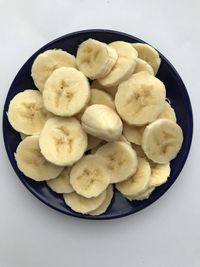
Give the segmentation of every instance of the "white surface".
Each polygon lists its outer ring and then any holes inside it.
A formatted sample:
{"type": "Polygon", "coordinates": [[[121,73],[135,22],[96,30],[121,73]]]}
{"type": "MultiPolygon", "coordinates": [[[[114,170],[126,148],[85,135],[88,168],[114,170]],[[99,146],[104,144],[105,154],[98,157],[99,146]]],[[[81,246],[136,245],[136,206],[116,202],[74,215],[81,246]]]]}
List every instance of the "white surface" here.
{"type": "Polygon", "coordinates": [[[122,266],[151,267],[200,267],[200,186],[199,169],[200,145],[200,125],[199,121],[200,107],[199,103],[200,95],[199,71],[200,51],[199,47],[200,39],[200,19],[199,14],[200,4],[198,0],[151,1],[111,0],[104,1],[86,0],[58,0],[54,1],[0,0],[0,62],[1,114],[7,91],[17,71],[32,53],[51,40],[66,33],[88,28],[105,28],[123,31],[142,38],[156,47],[171,61],[184,80],[192,101],[195,122],[193,144],[188,160],[179,178],[173,186],[161,199],[151,206],[137,214],[120,219],[108,221],[88,221],[68,217],[48,208],[30,194],[17,178],[9,162],[4,148],[1,134],[1,154],[0,167],[1,173],[0,196],[0,267],[66,266],[75,267],[85,266],[90,267],[122,266]]]}

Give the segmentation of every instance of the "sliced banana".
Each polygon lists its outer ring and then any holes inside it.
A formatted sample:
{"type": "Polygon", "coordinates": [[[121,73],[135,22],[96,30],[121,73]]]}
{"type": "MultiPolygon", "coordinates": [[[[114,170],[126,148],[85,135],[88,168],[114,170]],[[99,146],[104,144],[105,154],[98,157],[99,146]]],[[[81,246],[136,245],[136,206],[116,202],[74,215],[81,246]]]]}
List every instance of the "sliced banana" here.
{"type": "Polygon", "coordinates": [[[139,58],[137,58],[136,61],[136,66],[134,70],[134,74],[138,73],[142,71],[147,71],[149,74],[154,75],[154,71],[150,64],[149,64],[145,61],[139,58]]]}
{"type": "Polygon", "coordinates": [[[109,94],[101,90],[97,89],[91,89],[91,96],[90,100],[88,104],[88,106],[95,104],[102,104],[107,106],[113,109],[115,109],[115,107],[113,99],[109,94]]]}
{"type": "Polygon", "coordinates": [[[162,164],[168,163],[170,161],[176,157],[178,153],[181,148],[183,140],[183,133],[181,127],[177,124],[171,120],[167,119],[158,119],[147,126],[144,131],[142,139],[142,147],[144,151],[148,158],[155,162],[162,164]]]}
{"type": "Polygon", "coordinates": [[[81,126],[78,120],[74,118],[62,118],[56,117],[48,120],[45,125],[41,132],[39,139],[39,143],[41,150],[41,152],[47,160],[57,165],[62,166],[70,166],[80,159],[83,155],[87,147],[87,137],[86,133],[82,130],[81,126]]]}
{"type": "Polygon", "coordinates": [[[103,78],[99,79],[98,78],[99,83],[105,87],[110,87],[119,85],[121,82],[129,78],[133,72],[136,65],[137,53],[135,49],[129,44],[125,42],[121,41],[115,41],[117,42],[110,43],[109,46],[113,48],[117,51],[118,57],[118,58],[114,66],[108,75],[103,78]]]}
{"type": "Polygon", "coordinates": [[[45,84],[43,92],[43,96],[44,104],[47,110],[48,110],[56,115],[63,116],[72,116],[81,111],[85,107],[88,102],[90,98],[90,90],[89,83],[86,77],[79,71],[74,68],[69,68],[63,67],[55,70],[47,80],[45,84]]]}
{"type": "Polygon", "coordinates": [[[93,39],[89,39],[80,44],[80,45],[77,52],[76,62],[79,69],[79,70],[89,78],[93,80],[94,79],[105,77],[111,70],[115,63],[118,57],[116,50],[112,47],[107,45],[107,44],[101,42],[93,39]]]}
{"type": "Polygon", "coordinates": [[[15,155],[16,162],[19,169],[22,172],[28,177],[36,181],[42,181],[54,178],[56,177],[62,172],[63,168],[58,166],[54,165],[46,160],[42,154],[41,155],[39,144],[39,137],[37,136],[29,136],[19,143],[15,155]]]}
{"type": "Polygon", "coordinates": [[[26,135],[30,135],[39,134],[45,123],[49,118],[53,116],[53,115],[46,110],[43,104],[43,101],[41,93],[37,90],[34,90],[28,89],[24,91],[17,94],[10,102],[8,112],[8,119],[13,128],[19,132],[20,132],[26,135]]]}
{"type": "Polygon", "coordinates": [[[97,104],[87,107],[81,119],[83,129],[89,134],[97,137],[104,140],[109,141],[117,140],[120,136],[122,132],[122,122],[120,118],[116,112],[108,106],[97,104]]]}
{"type": "Polygon", "coordinates": [[[159,118],[163,118],[170,119],[175,122],[176,122],[176,115],[174,110],[166,100],[164,106],[164,107],[161,113],[158,117],[159,118]]]}
{"type": "Polygon", "coordinates": [[[58,193],[69,193],[74,192],[74,190],[70,183],[70,173],[71,169],[69,168],[64,168],[64,170],[55,178],[47,181],[47,185],[55,192],[58,193]]]}
{"type": "Polygon", "coordinates": [[[164,106],[166,94],[165,86],[160,80],[146,72],[142,72],[135,74],[130,78],[126,81],[120,84],[117,92],[115,98],[115,102],[116,108],[122,119],[126,121],[129,125],[137,125],[139,126],[144,125],[155,120],[161,112],[164,106]]]}
{"type": "Polygon", "coordinates": [[[106,160],[106,166],[109,173],[110,171],[111,178],[110,182],[113,183],[120,182],[128,178],[136,172],[138,162],[136,154],[136,152],[131,148],[132,147],[124,142],[117,141],[115,142],[108,143],[102,146],[96,151],[96,155],[98,155],[102,157],[106,160]]]}
{"type": "Polygon", "coordinates": [[[41,91],[43,91],[45,83],[48,78],[52,73],[55,69],[62,67],[71,67],[76,68],[75,57],[72,55],[60,49],[58,50],[54,49],[52,50],[48,50],[38,55],[34,62],[32,66],[31,73],[31,75],[37,88],[41,91]]]}
{"type": "Polygon", "coordinates": [[[88,134],[88,143],[87,150],[93,149],[94,148],[98,146],[102,141],[102,140],[94,136],[88,134]]]}
{"type": "Polygon", "coordinates": [[[73,192],[69,194],[65,194],[63,195],[65,203],[73,210],[80,213],[85,214],[86,214],[95,210],[102,204],[106,197],[106,190],[96,197],[88,198],[82,197],[84,196],[79,195],[75,192],[73,192]]]}
{"type": "Polygon", "coordinates": [[[107,87],[105,87],[101,85],[98,81],[99,80],[93,80],[91,84],[91,88],[102,90],[107,92],[108,93],[114,98],[117,91],[117,87],[119,86],[107,87]]]}
{"type": "Polygon", "coordinates": [[[142,136],[145,128],[145,126],[131,126],[126,123],[124,123],[123,126],[123,133],[125,137],[126,137],[129,142],[134,143],[138,145],[141,145],[142,136]]]}
{"type": "Polygon", "coordinates": [[[131,201],[135,200],[140,201],[144,200],[149,198],[152,192],[154,191],[155,187],[150,187],[148,188],[142,193],[135,196],[135,195],[131,196],[127,196],[125,197],[131,201]]]}
{"type": "Polygon", "coordinates": [[[150,165],[146,159],[142,158],[138,158],[138,165],[137,170],[131,177],[124,181],[116,184],[116,188],[124,195],[127,196],[132,196],[130,197],[136,196],[144,192],[148,187],[150,181],[151,175],[151,170],[150,165]]]}
{"type": "Polygon", "coordinates": [[[151,187],[156,187],[161,185],[165,183],[167,180],[170,174],[170,164],[168,163],[164,164],[156,164],[153,166],[151,166],[151,177],[149,185],[151,187]]]}
{"type": "Polygon", "coordinates": [[[132,46],[137,50],[138,54],[138,58],[139,58],[147,62],[152,67],[154,71],[154,75],[156,75],[158,70],[160,66],[161,60],[159,54],[154,48],[149,45],[141,43],[133,43],[132,46]]]}
{"type": "Polygon", "coordinates": [[[102,193],[107,187],[109,185],[110,181],[111,175],[107,169],[105,160],[101,157],[97,155],[88,155],[86,156],[85,156],[72,167],[70,175],[70,182],[75,191],[80,195],[81,195],[87,198],[95,197],[102,193]]]}
{"type": "Polygon", "coordinates": [[[105,213],[109,206],[112,200],[113,196],[113,186],[111,185],[110,184],[106,190],[106,197],[102,204],[101,204],[98,208],[91,212],[89,212],[90,215],[97,216],[102,214],[105,213]]]}
{"type": "Polygon", "coordinates": [[[133,143],[131,143],[132,148],[136,151],[137,156],[141,158],[146,158],[146,156],[141,146],[139,145],[137,145],[133,143]]]}
{"type": "Polygon", "coordinates": [[[20,132],[21,141],[22,139],[23,141],[26,137],[30,136],[20,132]]]}

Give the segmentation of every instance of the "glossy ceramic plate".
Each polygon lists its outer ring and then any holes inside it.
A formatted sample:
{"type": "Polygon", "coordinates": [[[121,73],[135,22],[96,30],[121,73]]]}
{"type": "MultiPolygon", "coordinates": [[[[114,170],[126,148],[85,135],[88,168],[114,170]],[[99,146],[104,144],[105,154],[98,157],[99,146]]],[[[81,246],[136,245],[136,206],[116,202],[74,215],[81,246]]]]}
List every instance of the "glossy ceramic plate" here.
{"type": "Polygon", "coordinates": [[[131,202],[122,197],[120,193],[116,191],[111,204],[106,213],[99,216],[82,215],[71,210],[64,202],[62,195],[55,193],[48,188],[45,182],[36,182],[26,177],[18,168],[14,157],[14,153],[18,145],[21,140],[19,134],[11,126],[8,121],[6,113],[7,112],[10,100],[18,93],[26,89],[36,88],[30,75],[32,64],[37,55],[48,49],[60,48],[69,52],[75,55],[78,45],[85,40],[89,38],[93,38],[108,43],[118,40],[129,42],[145,42],[137,38],[127,34],[110,30],[86,30],[65,35],[45,45],[29,58],[19,71],[14,80],[8,92],[4,108],[3,119],[3,133],[6,150],[10,161],[17,175],[30,192],[41,201],[50,207],[65,214],[77,217],[89,219],[111,219],[129,215],[143,209],[153,203],[167,191],[177,178],[183,168],[189,152],[192,138],[193,126],[193,120],[190,100],[186,89],[178,73],[166,58],[160,53],[162,62],[159,70],[157,74],[157,77],[164,82],[167,92],[167,96],[170,100],[172,106],[175,110],[178,124],[181,126],[184,136],[184,140],[181,151],[176,158],[171,163],[171,174],[167,182],[163,185],[154,190],[149,199],[142,201],[133,201],[131,202]]]}

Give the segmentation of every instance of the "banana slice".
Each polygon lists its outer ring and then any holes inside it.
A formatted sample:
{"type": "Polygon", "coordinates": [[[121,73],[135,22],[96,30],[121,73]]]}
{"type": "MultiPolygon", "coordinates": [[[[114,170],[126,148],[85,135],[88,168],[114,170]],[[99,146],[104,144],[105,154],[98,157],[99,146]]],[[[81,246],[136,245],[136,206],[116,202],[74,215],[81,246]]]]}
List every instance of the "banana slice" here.
{"type": "Polygon", "coordinates": [[[114,98],[117,91],[117,87],[119,86],[107,87],[105,87],[101,85],[98,81],[99,80],[93,80],[91,84],[91,88],[102,90],[107,92],[108,93],[114,98]]]}
{"type": "Polygon", "coordinates": [[[150,64],[149,64],[145,61],[139,58],[137,58],[136,61],[136,66],[134,70],[134,74],[138,73],[142,71],[147,71],[149,74],[154,75],[154,71],[150,64]]]}
{"type": "Polygon", "coordinates": [[[37,90],[33,90],[29,89],[24,91],[17,94],[10,102],[8,112],[8,119],[13,128],[19,132],[24,133],[22,134],[30,135],[39,134],[45,123],[51,116],[52,118],[52,114],[47,111],[44,106],[41,93],[37,90]]]}
{"type": "Polygon", "coordinates": [[[144,151],[148,158],[155,162],[162,164],[168,163],[170,161],[176,157],[178,153],[181,148],[183,140],[183,135],[181,127],[177,124],[171,120],[167,119],[158,119],[152,123],[147,126],[144,131],[142,139],[142,147],[144,151]]]}
{"type": "Polygon", "coordinates": [[[31,75],[36,86],[40,91],[43,91],[45,83],[48,78],[52,73],[55,69],[62,67],[71,67],[76,68],[75,57],[72,55],[60,49],[58,50],[54,49],[52,50],[48,50],[38,55],[34,62],[32,66],[31,73],[31,75]]]}
{"type": "Polygon", "coordinates": [[[102,157],[106,160],[106,166],[109,173],[110,171],[111,178],[110,183],[113,183],[120,182],[128,178],[136,172],[138,162],[137,159],[136,153],[131,147],[131,146],[123,142],[115,141],[117,142],[114,142],[108,143],[102,146],[96,151],[96,155],[98,155],[102,157]]]}
{"type": "Polygon", "coordinates": [[[64,170],[55,178],[47,181],[47,184],[54,192],[59,193],[69,193],[74,192],[74,190],[70,183],[70,174],[71,168],[64,168],[64,170]]]}
{"type": "Polygon", "coordinates": [[[142,137],[144,130],[146,126],[131,126],[126,123],[124,123],[123,126],[123,133],[125,137],[126,137],[129,142],[134,143],[138,145],[141,145],[142,137]]]}
{"type": "Polygon", "coordinates": [[[97,155],[88,155],[86,156],[85,156],[72,167],[70,175],[70,182],[76,193],[87,198],[96,197],[100,194],[106,189],[110,182],[110,179],[111,175],[107,169],[105,160],[101,157],[97,155]]]}
{"type": "Polygon", "coordinates": [[[127,196],[125,197],[131,201],[135,200],[140,201],[144,200],[149,198],[152,192],[154,191],[155,187],[150,187],[146,189],[143,193],[136,195],[138,196],[133,195],[135,196],[127,196]]]}
{"type": "Polygon", "coordinates": [[[19,135],[20,133],[21,140],[23,140],[27,137],[30,136],[20,132],[19,135]]]}
{"type": "Polygon", "coordinates": [[[39,143],[41,150],[41,152],[47,160],[57,165],[62,166],[70,166],[80,159],[83,155],[87,147],[87,137],[86,133],[82,130],[81,126],[78,120],[74,118],[60,118],[56,117],[48,120],[43,128],[39,138],[39,143]]]}
{"type": "Polygon", "coordinates": [[[167,180],[170,174],[170,164],[168,163],[166,164],[156,164],[153,166],[151,166],[151,177],[149,186],[152,187],[156,187],[161,185],[165,183],[167,180]]]}
{"type": "Polygon", "coordinates": [[[131,143],[132,148],[136,151],[137,156],[141,158],[146,158],[146,156],[141,146],[139,145],[137,145],[133,143],[131,143]]]}
{"type": "Polygon", "coordinates": [[[105,213],[109,206],[112,200],[113,196],[113,186],[111,185],[110,184],[106,190],[106,197],[102,204],[96,209],[94,211],[87,213],[94,216],[102,215],[101,214],[105,213]]]}
{"type": "Polygon", "coordinates": [[[133,125],[139,126],[144,125],[155,120],[161,112],[164,106],[166,94],[165,86],[160,80],[146,72],[139,72],[141,73],[134,74],[131,78],[124,82],[119,85],[118,90],[115,97],[115,102],[116,108],[118,112],[122,119],[126,121],[128,124],[133,125]]]}
{"type": "Polygon", "coordinates": [[[122,132],[122,122],[120,118],[116,112],[108,106],[97,104],[88,107],[85,111],[81,119],[83,129],[88,133],[99,138],[104,140],[109,141],[117,140],[120,136],[122,132]]]}
{"type": "Polygon", "coordinates": [[[56,166],[46,160],[43,156],[40,151],[39,144],[39,137],[37,136],[29,136],[19,143],[19,144],[16,151],[15,157],[17,164],[17,165],[21,172],[22,172],[28,177],[36,181],[42,181],[54,178],[56,177],[62,172],[63,168],[58,166],[56,166]]]}
{"type": "Polygon", "coordinates": [[[158,117],[159,118],[163,118],[170,119],[175,122],[176,122],[176,115],[174,110],[167,101],[165,101],[164,108],[161,113],[158,117]]]}
{"type": "Polygon", "coordinates": [[[93,80],[94,79],[105,77],[111,70],[115,63],[118,57],[116,50],[112,47],[107,45],[107,44],[101,42],[93,39],[89,39],[80,44],[80,45],[77,52],[76,62],[79,69],[84,75],[93,80]]]}
{"type": "Polygon", "coordinates": [[[106,191],[105,191],[99,195],[100,196],[90,198],[86,198],[74,192],[69,194],[65,194],[63,195],[65,203],[73,210],[76,212],[83,213],[81,214],[86,214],[95,210],[102,204],[106,197],[106,191]]]}
{"type": "Polygon", "coordinates": [[[132,196],[130,197],[136,196],[144,192],[148,187],[150,181],[151,175],[151,170],[150,165],[146,159],[142,158],[138,158],[138,165],[136,173],[131,176],[131,177],[124,181],[116,184],[116,187],[123,195],[128,196],[132,196]]]}
{"type": "Polygon", "coordinates": [[[91,96],[90,100],[88,104],[88,106],[95,104],[102,104],[107,106],[113,109],[115,109],[115,107],[113,99],[109,94],[101,90],[97,89],[91,89],[91,96]]]}
{"type": "Polygon", "coordinates": [[[149,45],[141,43],[133,43],[132,46],[137,50],[138,54],[138,58],[139,58],[147,62],[152,67],[154,71],[154,75],[156,75],[158,70],[160,66],[161,61],[160,57],[158,53],[154,48],[149,45]]]}
{"type": "Polygon", "coordinates": [[[89,83],[86,77],[79,71],[73,68],[62,67],[55,70],[47,80],[44,87],[43,96],[44,104],[47,110],[48,110],[56,115],[63,116],[72,116],[81,111],[85,107],[88,102],[90,98],[90,90],[89,83]]]}
{"type": "Polygon", "coordinates": [[[103,78],[99,79],[98,78],[99,83],[105,87],[110,87],[119,85],[121,82],[129,78],[133,72],[136,65],[137,53],[135,49],[129,44],[125,42],[121,41],[115,41],[117,42],[110,43],[108,46],[116,49],[118,56],[118,58],[114,66],[108,75],[103,78]]]}
{"type": "Polygon", "coordinates": [[[87,150],[93,149],[94,148],[98,146],[102,141],[102,140],[94,136],[90,135],[88,135],[88,143],[87,150]]]}

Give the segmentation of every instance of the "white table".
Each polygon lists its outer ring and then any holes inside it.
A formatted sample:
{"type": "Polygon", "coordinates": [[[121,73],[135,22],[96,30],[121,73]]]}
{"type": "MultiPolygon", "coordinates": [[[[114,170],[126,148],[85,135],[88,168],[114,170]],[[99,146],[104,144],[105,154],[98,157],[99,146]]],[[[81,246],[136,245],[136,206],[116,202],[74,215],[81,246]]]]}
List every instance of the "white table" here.
{"type": "Polygon", "coordinates": [[[200,47],[200,19],[199,14],[200,2],[196,0],[153,1],[109,0],[94,1],[90,0],[60,0],[54,1],[0,0],[0,85],[1,117],[3,106],[8,89],[16,73],[29,56],[46,43],[61,35],[78,30],[93,28],[105,28],[123,31],[143,39],[155,46],[168,58],[179,72],[185,83],[192,101],[195,127],[192,148],[186,164],[180,176],[170,190],[154,204],[139,213],[120,219],[108,221],[89,221],[68,217],[48,208],[29,193],[16,176],[8,160],[1,137],[0,184],[0,267],[7,267],[63,266],[78,267],[84,266],[89,267],[123,266],[150,267],[200,267],[200,170],[199,166],[200,148],[200,123],[197,119],[200,113],[200,47]]]}

